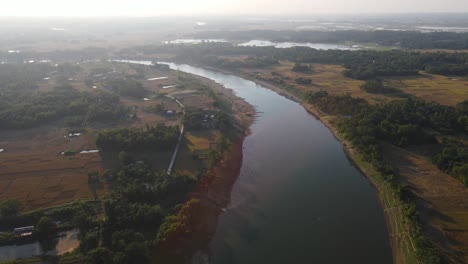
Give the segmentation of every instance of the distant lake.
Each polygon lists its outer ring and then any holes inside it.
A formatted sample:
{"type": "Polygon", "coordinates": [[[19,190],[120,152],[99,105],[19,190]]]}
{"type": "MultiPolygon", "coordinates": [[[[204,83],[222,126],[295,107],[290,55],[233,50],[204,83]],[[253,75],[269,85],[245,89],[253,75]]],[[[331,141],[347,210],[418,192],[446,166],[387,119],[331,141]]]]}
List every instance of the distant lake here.
{"type": "Polygon", "coordinates": [[[227,42],[226,40],[222,39],[175,39],[177,40],[166,41],[165,44],[197,44],[213,42],[227,42]]]}
{"type": "Polygon", "coordinates": [[[351,46],[345,45],[336,44],[316,43],[309,43],[287,42],[274,42],[262,40],[252,40],[245,43],[239,44],[239,46],[244,46],[271,47],[280,48],[303,47],[307,47],[319,50],[357,50],[363,47],[356,45],[351,46]]]}
{"type": "Polygon", "coordinates": [[[468,27],[454,27],[436,26],[420,26],[416,28],[423,32],[452,32],[461,33],[468,32],[468,27]]]}
{"type": "MultiPolygon", "coordinates": [[[[274,42],[263,40],[252,40],[244,43],[238,44],[238,46],[265,47],[285,48],[298,47],[307,47],[319,50],[358,50],[364,48],[362,45],[344,45],[340,44],[318,43],[310,43],[288,42],[274,42]]],[[[230,41],[223,39],[175,39],[177,40],[166,41],[163,43],[168,44],[179,44],[190,45],[206,43],[226,43],[230,41]]]]}

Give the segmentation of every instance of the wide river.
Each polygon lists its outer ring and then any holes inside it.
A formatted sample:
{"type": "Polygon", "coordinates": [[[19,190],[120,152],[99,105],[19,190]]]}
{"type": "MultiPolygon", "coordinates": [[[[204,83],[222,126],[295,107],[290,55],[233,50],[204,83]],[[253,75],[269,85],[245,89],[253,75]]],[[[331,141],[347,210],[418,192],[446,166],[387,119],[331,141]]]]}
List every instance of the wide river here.
{"type": "Polygon", "coordinates": [[[384,215],[375,190],[370,183],[352,164],[348,159],[341,144],[326,127],[299,104],[255,83],[238,77],[187,65],[165,63],[174,69],[208,78],[233,90],[239,96],[255,107],[259,114],[255,122],[251,127],[251,134],[245,139],[243,147],[243,161],[240,174],[233,188],[229,205],[219,219],[216,233],[209,246],[210,263],[219,264],[326,263],[336,263],[383,264],[392,263],[392,254],[384,215]]]}

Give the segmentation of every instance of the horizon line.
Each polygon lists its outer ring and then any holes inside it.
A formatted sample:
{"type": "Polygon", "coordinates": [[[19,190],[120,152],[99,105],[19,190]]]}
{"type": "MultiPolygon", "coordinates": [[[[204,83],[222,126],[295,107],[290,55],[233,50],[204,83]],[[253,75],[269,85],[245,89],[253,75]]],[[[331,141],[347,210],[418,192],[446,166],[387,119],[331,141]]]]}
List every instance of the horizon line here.
{"type": "Polygon", "coordinates": [[[370,12],[331,12],[327,13],[323,12],[314,12],[305,14],[303,13],[291,13],[287,14],[275,13],[258,14],[248,13],[226,14],[204,13],[197,13],[191,14],[187,13],[173,14],[158,14],[126,15],[122,14],[110,15],[0,15],[0,19],[29,18],[152,18],[185,17],[197,17],[201,16],[212,17],[244,17],[249,16],[266,17],[304,16],[332,16],[341,15],[348,16],[353,15],[357,16],[368,15],[416,15],[418,14],[423,15],[437,14],[438,15],[468,14],[468,11],[461,11],[425,12],[414,11],[402,12],[382,12],[378,11],[374,12],[368,11],[370,12]]]}

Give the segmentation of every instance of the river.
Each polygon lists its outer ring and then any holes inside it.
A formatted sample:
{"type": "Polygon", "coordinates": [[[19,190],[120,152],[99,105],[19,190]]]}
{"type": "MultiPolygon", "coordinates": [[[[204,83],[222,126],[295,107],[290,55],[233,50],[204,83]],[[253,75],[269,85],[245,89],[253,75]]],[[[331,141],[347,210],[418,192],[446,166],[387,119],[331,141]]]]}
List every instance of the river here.
{"type": "MultiPolygon", "coordinates": [[[[238,46],[263,47],[287,48],[296,47],[307,47],[320,50],[357,50],[365,48],[371,48],[361,45],[345,45],[341,44],[321,43],[297,42],[275,42],[264,40],[250,40],[250,41],[243,43],[238,44],[238,46]]],[[[191,44],[214,43],[227,43],[228,41],[224,39],[178,39],[170,41],[166,41],[165,44],[191,44]]]]}
{"type": "MultiPolygon", "coordinates": [[[[313,263],[337,263],[381,264],[392,263],[392,254],[384,215],[375,190],[370,183],[353,165],[348,159],[341,144],[321,122],[311,115],[299,104],[255,83],[238,77],[187,65],[164,63],[174,69],[208,78],[233,90],[239,96],[255,107],[259,115],[255,122],[251,127],[251,134],[245,139],[243,147],[243,161],[240,174],[233,188],[229,205],[218,219],[216,232],[207,250],[209,262],[214,264],[313,263]]],[[[147,65],[151,62],[138,62],[147,65]]]]}
{"type": "Polygon", "coordinates": [[[363,46],[359,45],[344,45],[340,44],[318,43],[310,43],[306,42],[302,43],[296,42],[274,42],[262,40],[251,40],[251,41],[244,43],[239,44],[239,46],[262,47],[288,48],[297,47],[308,47],[313,49],[322,50],[358,50],[364,48],[363,46]]]}

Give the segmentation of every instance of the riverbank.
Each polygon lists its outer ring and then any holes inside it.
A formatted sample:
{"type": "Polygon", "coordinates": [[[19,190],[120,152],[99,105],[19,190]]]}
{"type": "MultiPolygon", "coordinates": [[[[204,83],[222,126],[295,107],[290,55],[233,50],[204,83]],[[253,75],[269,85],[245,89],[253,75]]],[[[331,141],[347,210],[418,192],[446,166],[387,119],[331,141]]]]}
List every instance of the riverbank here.
{"type": "Polygon", "coordinates": [[[158,249],[155,255],[155,263],[189,263],[194,255],[204,254],[208,249],[208,245],[216,231],[218,219],[220,215],[229,203],[230,199],[231,190],[239,174],[243,159],[242,152],[242,148],[244,136],[232,144],[224,154],[221,160],[207,172],[205,176],[198,182],[196,188],[188,197],[186,201],[176,215],[176,219],[175,228],[165,241],[159,244],[158,249]]]}
{"type": "Polygon", "coordinates": [[[231,104],[231,112],[232,116],[235,121],[234,126],[242,136],[243,134],[247,135],[250,131],[250,127],[253,122],[255,118],[256,112],[255,108],[244,100],[236,95],[233,90],[225,87],[211,80],[201,76],[191,75],[195,78],[199,80],[213,89],[217,93],[221,94],[223,98],[227,99],[231,104]]]}
{"type": "Polygon", "coordinates": [[[225,99],[229,101],[231,106],[230,115],[233,122],[233,130],[225,135],[230,141],[229,147],[223,152],[221,157],[214,165],[210,167],[206,173],[197,184],[195,190],[188,196],[187,200],[177,213],[176,217],[183,228],[184,232],[178,232],[181,230],[176,230],[161,244],[155,258],[156,262],[159,261],[175,263],[185,263],[191,260],[187,259],[198,253],[206,251],[209,243],[216,232],[217,222],[220,215],[228,205],[230,201],[231,190],[239,175],[243,159],[243,143],[245,138],[250,132],[250,127],[254,122],[256,114],[255,108],[243,99],[235,95],[233,91],[209,79],[195,75],[191,75],[210,87],[215,92],[219,94],[225,99]]]}
{"type": "MultiPolygon", "coordinates": [[[[401,232],[405,225],[403,217],[399,209],[400,203],[397,198],[393,195],[393,191],[385,181],[382,175],[375,170],[370,163],[366,162],[363,158],[352,146],[353,145],[341,135],[333,124],[334,117],[325,114],[312,105],[304,102],[297,96],[289,92],[274,84],[265,81],[254,79],[242,73],[243,77],[274,91],[279,94],[302,105],[304,109],[319,120],[332,132],[336,139],[342,143],[343,148],[350,160],[370,182],[377,192],[380,204],[383,210],[388,230],[393,255],[394,263],[417,263],[415,255],[415,248],[408,233],[405,231],[401,232]]],[[[227,73],[231,75],[236,73],[227,73]]]]}

